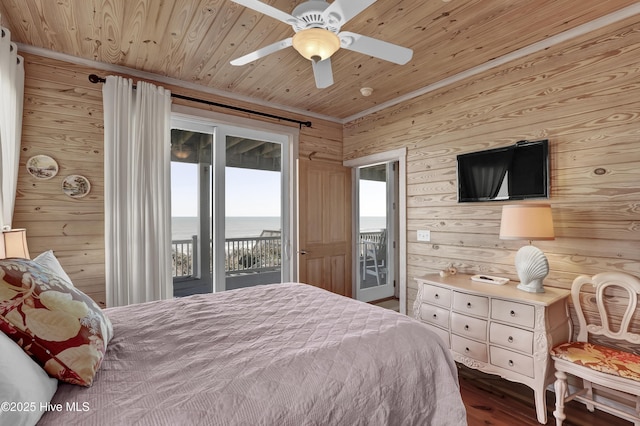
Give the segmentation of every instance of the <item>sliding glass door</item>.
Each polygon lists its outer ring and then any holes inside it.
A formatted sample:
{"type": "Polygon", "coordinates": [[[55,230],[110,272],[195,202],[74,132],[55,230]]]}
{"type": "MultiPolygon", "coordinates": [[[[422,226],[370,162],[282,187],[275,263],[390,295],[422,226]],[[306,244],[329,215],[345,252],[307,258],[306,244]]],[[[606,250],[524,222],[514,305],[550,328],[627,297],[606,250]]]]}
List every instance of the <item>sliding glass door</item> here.
{"type": "Polygon", "coordinates": [[[227,125],[217,125],[215,135],[215,187],[214,214],[215,234],[222,237],[214,239],[215,277],[215,290],[219,291],[256,285],[291,281],[290,193],[290,160],[289,139],[286,135],[227,125]]]}
{"type": "Polygon", "coordinates": [[[284,147],[282,142],[269,141],[266,135],[250,135],[246,130],[238,129],[220,128],[218,138],[224,137],[225,157],[224,225],[225,289],[233,289],[261,284],[277,283],[283,281],[283,270],[282,265],[285,240],[283,231],[283,169],[282,164],[284,147]]]}
{"type": "Polygon", "coordinates": [[[173,121],[172,138],[172,204],[174,295],[178,296],[289,281],[292,277],[291,259],[290,176],[290,141],[287,135],[225,125],[199,119],[177,118],[173,121]]]}

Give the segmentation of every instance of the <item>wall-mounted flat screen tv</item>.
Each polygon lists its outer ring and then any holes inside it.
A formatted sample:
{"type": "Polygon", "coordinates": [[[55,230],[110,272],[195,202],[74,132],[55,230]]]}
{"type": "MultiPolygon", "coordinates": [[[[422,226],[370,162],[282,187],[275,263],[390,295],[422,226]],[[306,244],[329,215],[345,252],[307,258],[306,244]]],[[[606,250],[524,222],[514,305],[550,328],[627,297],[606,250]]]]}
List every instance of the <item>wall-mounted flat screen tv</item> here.
{"type": "Polygon", "coordinates": [[[549,198],[549,162],[548,139],[535,141],[519,141],[515,145],[482,151],[457,155],[458,202],[519,200],[535,198],[549,198]]]}

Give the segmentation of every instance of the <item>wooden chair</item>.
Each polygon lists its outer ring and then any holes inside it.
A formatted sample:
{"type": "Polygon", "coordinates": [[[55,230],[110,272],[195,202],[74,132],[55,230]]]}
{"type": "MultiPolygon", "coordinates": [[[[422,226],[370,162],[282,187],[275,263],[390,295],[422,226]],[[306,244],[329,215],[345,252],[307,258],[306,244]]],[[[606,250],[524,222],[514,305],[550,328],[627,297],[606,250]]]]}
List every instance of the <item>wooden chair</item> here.
{"type": "Polygon", "coordinates": [[[364,255],[363,276],[363,280],[367,273],[376,276],[377,284],[379,287],[381,284],[381,279],[384,279],[386,272],[387,241],[386,228],[381,233],[379,240],[375,242],[365,242],[364,255]],[[373,261],[371,265],[367,265],[369,261],[373,261]]]}
{"type": "Polygon", "coordinates": [[[574,399],[585,403],[589,411],[593,411],[595,407],[633,422],[635,426],[640,426],[640,355],[620,349],[614,349],[588,342],[589,335],[601,335],[632,347],[640,344],[640,334],[630,333],[629,327],[637,305],[638,294],[640,293],[640,279],[627,274],[618,272],[604,272],[591,277],[585,276],[578,276],[572,284],[571,293],[579,324],[579,333],[575,342],[564,343],[553,348],[551,354],[556,370],[555,377],[556,409],[553,413],[556,418],[556,425],[561,426],[566,417],[564,413],[564,403],[574,399]],[[612,329],[610,322],[609,309],[604,302],[604,291],[612,286],[628,292],[628,302],[620,325],[617,331],[612,329]],[[580,300],[580,290],[586,283],[595,286],[595,300],[601,323],[587,323],[580,300]],[[601,399],[594,399],[594,390],[606,389],[609,394],[613,395],[622,402],[627,401],[630,410],[625,410],[621,404],[607,404],[601,399]],[[583,387],[568,395],[567,373],[582,379],[583,387]]]}

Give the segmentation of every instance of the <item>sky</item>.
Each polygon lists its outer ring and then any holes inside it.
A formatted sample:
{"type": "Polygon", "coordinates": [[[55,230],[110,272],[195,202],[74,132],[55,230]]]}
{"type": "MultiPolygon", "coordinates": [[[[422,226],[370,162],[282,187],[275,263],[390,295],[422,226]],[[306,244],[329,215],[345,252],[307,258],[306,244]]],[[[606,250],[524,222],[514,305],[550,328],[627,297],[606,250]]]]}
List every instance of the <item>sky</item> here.
{"type": "MultiPolygon", "coordinates": [[[[226,216],[280,216],[280,172],[233,168],[227,167],[225,178],[226,193],[225,208],[226,216]]],[[[172,217],[197,216],[198,189],[197,184],[197,164],[171,162],[172,182],[171,188],[172,206],[172,217]]],[[[360,208],[361,216],[385,216],[386,212],[385,187],[385,182],[361,181],[360,191],[361,197],[360,208]]]]}
{"type": "Polygon", "coordinates": [[[386,183],[377,181],[361,180],[360,183],[360,216],[371,217],[381,217],[386,216],[386,199],[385,195],[386,189],[386,183]]]}

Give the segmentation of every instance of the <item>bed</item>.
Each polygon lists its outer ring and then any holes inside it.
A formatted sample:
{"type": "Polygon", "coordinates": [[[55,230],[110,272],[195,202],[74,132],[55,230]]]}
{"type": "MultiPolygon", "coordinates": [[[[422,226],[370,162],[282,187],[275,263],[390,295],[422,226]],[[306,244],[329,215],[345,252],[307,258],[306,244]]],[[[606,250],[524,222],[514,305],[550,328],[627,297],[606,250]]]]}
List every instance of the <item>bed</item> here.
{"type": "Polygon", "coordinates": [[[260,286],[214,294],[198,295],[103,310],[113,326],[113,335],[90,387],[60,382],[48,408],[40,419],[39,425],[392,425],[465,425],[466,415],[459,391],[456,367],[442,341],[419,322],[395,312],[343,297],[306,284],[287,283],[260,286]]]}

